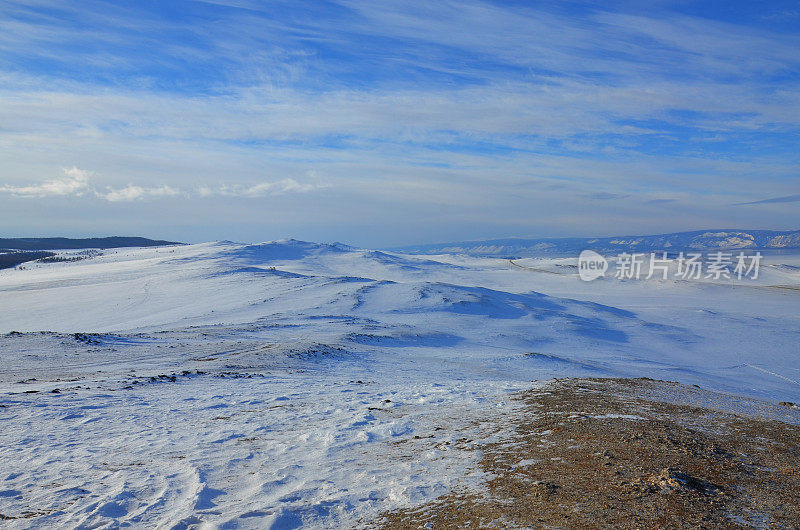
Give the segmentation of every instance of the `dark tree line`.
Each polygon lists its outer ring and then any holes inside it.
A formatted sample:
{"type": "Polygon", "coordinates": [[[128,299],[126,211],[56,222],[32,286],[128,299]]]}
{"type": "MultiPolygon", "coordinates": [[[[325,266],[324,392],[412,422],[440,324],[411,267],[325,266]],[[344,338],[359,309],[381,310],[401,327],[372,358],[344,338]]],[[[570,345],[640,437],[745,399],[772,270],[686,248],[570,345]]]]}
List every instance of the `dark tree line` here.
{"type": "Polygon", "coordinates": [[[20,264],[31,261],[53,257],[55,254],[51,252],[39,251],[32,252],[13,252],[2,254],[0,254],[0,269],[12,268],[20,264]]]}
{"type": "Polygon", "coordinates": [[[115,236],[111,237],[76,239],[59,237],[51,238],[0,238],[0,248],[29,251],[46,250],[91,249],[160,246],[181,244],[181,243],[159,240],[155,240],[139,237],[130,237],[115,236]]]}

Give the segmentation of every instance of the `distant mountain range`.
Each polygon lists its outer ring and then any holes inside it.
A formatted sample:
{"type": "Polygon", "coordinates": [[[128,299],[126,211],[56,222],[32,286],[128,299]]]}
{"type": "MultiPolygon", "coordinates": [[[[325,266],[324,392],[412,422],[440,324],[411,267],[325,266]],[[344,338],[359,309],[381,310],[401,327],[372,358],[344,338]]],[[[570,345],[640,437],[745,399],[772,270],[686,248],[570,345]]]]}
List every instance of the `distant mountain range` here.
{"type": "Polygon", "coordinates": [[[111,237],[76,239],[59,237],[47,238],[0,238],[0,249],[21,251],[48,250],[87,249],[117,248],[134,247],[148,247],[155,246],[176,245],[181,243],[159,240],[155,240],[139,237],[129,237],[113,236],[111,237]]]}
{"type": "Polygon", "coordinates": [[[427,254],[460,253],[479,256],[510,258],[532,256],[540,256],[575,255],[585,249],[591,249],[601,253],[610,254],[624,252],[683,251],[703,251],[749,249],[793,249],[800,248],[800,230],[788,231],[748,230],[707,230],[643,236],[624,236],[600,238],[553,238],[531,239],[514,238],[421,245],[393,248],[392,251],[414,254],[427,254]]]}

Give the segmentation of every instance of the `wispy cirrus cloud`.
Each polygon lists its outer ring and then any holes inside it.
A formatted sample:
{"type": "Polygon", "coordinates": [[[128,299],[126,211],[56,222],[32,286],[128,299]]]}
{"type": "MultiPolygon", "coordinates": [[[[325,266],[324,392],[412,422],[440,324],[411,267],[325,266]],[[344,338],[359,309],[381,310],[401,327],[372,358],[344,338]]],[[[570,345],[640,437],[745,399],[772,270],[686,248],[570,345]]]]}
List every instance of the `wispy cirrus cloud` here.
{"type": "Polygon", "coordinates": [[[263,182],[246,185],[242,184],[232,185],[222,185],[217,187],[205,186],[198,188],[198,192],[201,197],[209,197],[218,196],[252,198],[264,197],[289,193],[303,193],[328,187],[324,184],[314,183],[301,183],[292,178],[288,178],[272,182],[263,182]]]}
{"type": "Polygon", "coordinates": [[[117,202],[132,201],[150,198],[173,197],[183,194],[180,190],[164,185],[153,187],[145,187],[129,185],[125,187],[117,189],[108,188],[106,192],[95,191],[96,195],[110,202],[117,202]]]}
{"type": "Polygon", "coordinates": [[[741,203],[738,203],[738,205],[749,205],[766,204],[783,203],[800,202],[800,194],[785,196],[760,200],[741,203]]]}
{"type": "Polygon", "coordinates": [[[629,197],[629,194],[624,194],[604,192],[598,192],[587,195],[589,199],[595,200],[599,200],[604,201],[622,199],[629,197]]]}
{"type": "MultiPolygon", "coordinates": [[[[210,205],[221,205],[223,219],[235,219],[253,204],[253,219],[266,214],[254,205],[268,202],[276,216],[321,235],[336,226],[360,227],[378,211],[386,234],[404,230],[409,239],[428,233],[431,222],[449,224],[455,232],[431,237],[473,239],[475,226],[543,226],[564,230],[603,224],[607,232],[625,231],[652,211],[685,210],[653,221],[652,230],[665,232],[699,225],[780,227],[800,222],[786,207],[769,219],[729,205],[757,196],[787,196],[798,166],[796,139],[800,131],[800,32],[794,24],[780,24],[778,5],[711,5],[704,2],[511,2],[468,0],[427,3],[392,0],[273,1],[245,0],[176,1],[177,10],[158,3],[87,0],[81,3],[9,0],[0,4],[0,143],[5,156],[0,171],[0,209],[21,198],[71,197],[112,202],[120,209],[181,198],[187,211],[205,212],[210,205]],[[67,160],[105,172],[80,181],[66,175],[40,183],[19,182],[19,175],[48,175],[67,160]],[[341,202],[335,204],[314,191],[328,185],[341,202]],[[602,221],[585,225],[573,221],[586,214],[602,221]],[[311,168],[325,175],[324,181],[303,176],[311,168]]],[[[76,206],[75,219],[86,215],[76,206]]]]}

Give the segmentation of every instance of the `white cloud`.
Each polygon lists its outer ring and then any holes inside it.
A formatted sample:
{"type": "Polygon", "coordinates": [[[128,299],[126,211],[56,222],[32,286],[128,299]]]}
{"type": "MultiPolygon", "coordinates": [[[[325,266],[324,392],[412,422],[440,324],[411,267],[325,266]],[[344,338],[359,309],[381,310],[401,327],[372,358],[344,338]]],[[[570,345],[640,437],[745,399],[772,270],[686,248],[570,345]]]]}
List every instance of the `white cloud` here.
{"type": "Polygon", "coordinates": [[[95,193],[99,196],[110,202],[119,202],[132,201],[147,198],[169,197],[180,195],[181,191],[166,185],[155,187],[142,187],[128,184],[130,185],[120,189],[110,189],[105,193],[95,193]]]}
{"type": "Polygon", "coordinates": [[[93,195],[111,202],[129,201],[151,197],[162,197],[175,196],[181,193],[178,189],[165,185],[154,187],[143,187],[130,184],[123,188],[115,189],[110,187],[104,192],[98,191],[90,185],[91,172],[74,167],[62,169],[63,177],[44,181],[43,183],[20,186],[6,185],[0,186],[0,193],[6,193],[19,198],[37,198],[93,195]]]}
{"type": "Polygon", "coordinates": [[[18,197],[22,197],[35,198],[53,196],[81,195],[87,191],[89,187],[89,172],[74,167],[62,170],[64,175],[63,177],[46,181],[40,184],[25,186],[16,186],[6,185],[0,186],[0,192],[9,193],[18,197]]]}
{"type": "Polygon", "coordinates": [[[0,186],[0,193],[7,193],[19,198],[38,198],[58,196],[75,196],[92,195],[110,202],[128,202],[140,200],[181,196],[210,197],[216,196],[250,198],[256,198],[289,193],[303,193],[327,187],[325,184],[300,182],[295,179],[290,178],[269,182],[260,182],[253,184],[228,184],[215,187],[205,185],[189,190],[163,184],[155,186],[143,186],[132,184],[119,188],[106,186],[104,192],[90,185],[90,172],[73,167],[69,169],[63,169],[64,177],[57,179],[52,179],[36,185],[17,186],[7,185],[0,186]]]}
{"type": "MultiPolygon", "coordinates": [[[[209,209],[220,208],[219,228],[237,225],[248,210],[257,220],[263,217],[258,198],[307,193],[322,187],[315,176],[298,173],[301,167],[317,167],[345,202],[336,204],[310,192],[302,201],[273,200],[270,215],[301,218],[293,227],[363,226],[365,202],[391,222],[391,230],[413,241],[435,224],[454,222],[462,238],[494,235],[486,226],[550,226],[553,235],[585,228],[569,219],[601,213],[598,228],[611,235],[651,213],[632,209],[624,219],[621,204],[694,204],[692,197],[723,204],[796,194],[791,185],[797,173],[792,140],[800,129],[800,84],[790,73],[798,71],[800,36],[763,24],[738,25],[685,16],[669,8],[626,8],[631,2],[611,2],[576,12],[547,3],[506,3],[466,0],[415,5],[394,0],[333,0],[339,7],[312,17],[281,16],[258,0],[205,0],[246,9],[219,9],[213,28],[191,16],[171,21],[150,10],[97,4],[98,9],[44,0],[71,15],[49,19],[39,17],[23,2],[0,6],[0,50],[53,62],[87,67],[80,77],[64,75],[70,68],[0,70],[0,138],[4,154],[2,175],[49,171],[68,159],[107,171],[108,181],[92,175],[92,185],[65,176],[39,185],[0,180],[0,197],[84,196],[86,200],[152,202],[156,218],[170,218],[160,201],[204,197],[201,205],[186,205],[201,225],[209,209]],[[158,89],[161,72],[188,77],[180,90],[158,89]],[[585,197],[598,194],[631,194],[612,209],[585,197]],[[458,215],[469,206],[475,224],[462,226],[458,215]],[[94,71],[102,80],[119,74],[124,83],[94,83],[94,71]],[[176,31],[195,34],[198,39],[173,39],[176,31]],[[73,19],[95,29],[89,33],[66,21],[73,19]],[[146,51],[155,45],[164,51],[154,60],[146,51]],[[408,215],[430,208],[430,217],[408,215]],[[520,200],[525,204],[515,215],[509,213],[520,200]],[[297,202],[310,209],[297,215],[297,202]]],[[[682,211],[680,222],[666,217],[658,231],[728,224],[768,227],[777,217],[728,218],[728,209],[714,217],[703,209],[682,211]]],[[[78,205],[71,223],[89,218],[78,205]]],[[[31,225],[33,217],[7,215],[31,225]]]]}
{"type": "Polygon", "coordinates": [[[298,182],[294,179],[289,178],[274,182],[265,182],[256,184],[249,187],[245,187],[241,192],[242,196],[249,197],[259,197],[268,195],[294,192],[301,193],[311,191],[318,188],[319,186],[312,184],[298,182]]]}
{"type": "Polygon", "coordinates": [[[233,197],[255,198],[288,193],[303,193],[323,188],[328,186],[322,184],[302,183],[292,178],[287,178],[278,181],[270,182],[262,182],[251,185],[225,185],[214,188],[203,186],[198,189],[198,194],[203,197],[216,196],[214,195],[233,197]]]}

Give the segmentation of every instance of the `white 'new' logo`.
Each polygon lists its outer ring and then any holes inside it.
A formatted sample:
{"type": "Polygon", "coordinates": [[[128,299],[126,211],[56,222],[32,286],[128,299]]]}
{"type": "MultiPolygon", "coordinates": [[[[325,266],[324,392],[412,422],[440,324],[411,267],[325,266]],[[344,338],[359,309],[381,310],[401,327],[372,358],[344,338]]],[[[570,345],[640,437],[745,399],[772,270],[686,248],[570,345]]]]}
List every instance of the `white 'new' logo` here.
{"type": "Polygon", "coordinates": [[[578,261],[579,273],[580,278],[585,281],[592,281],[604,275],[608,268],[608,262],[602,255],[592,250],[585,250],[580,253],[578,261]]]}

